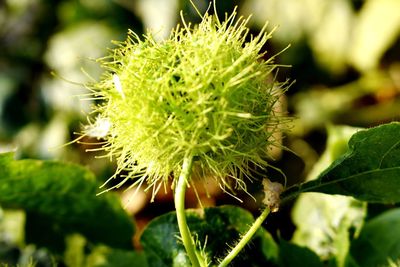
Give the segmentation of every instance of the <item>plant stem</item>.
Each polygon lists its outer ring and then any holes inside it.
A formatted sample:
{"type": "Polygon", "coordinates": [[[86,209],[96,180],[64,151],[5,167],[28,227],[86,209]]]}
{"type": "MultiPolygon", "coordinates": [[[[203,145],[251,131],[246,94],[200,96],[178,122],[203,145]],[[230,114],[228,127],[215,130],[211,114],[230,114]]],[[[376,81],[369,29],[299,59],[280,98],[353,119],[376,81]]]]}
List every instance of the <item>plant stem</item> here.
{"type": "Polygon", "coordinates": [[[193,156],[186,156],[184,159],[181,172],[176,185],[174,199],[177,218],[178,225],[182,241],[193,267],[200,267],[200,264],[196,255],[196,251],[195,244],[187,224],[185,212],[185,195],[187,184],[187,180],[189,179],[191,171],[193,160],[193,156]]]}
{"type": "Polygon", "coordinates": [[[240,241],[219,264],[218,267],[224,267],[228,265],[239,253],[251,239],[255,233],[259,228],[270,212],[270,211],[269,207],[266,207],[261,214],[255,221],[248,231],[247,232],[242,238],[240,241]]]}

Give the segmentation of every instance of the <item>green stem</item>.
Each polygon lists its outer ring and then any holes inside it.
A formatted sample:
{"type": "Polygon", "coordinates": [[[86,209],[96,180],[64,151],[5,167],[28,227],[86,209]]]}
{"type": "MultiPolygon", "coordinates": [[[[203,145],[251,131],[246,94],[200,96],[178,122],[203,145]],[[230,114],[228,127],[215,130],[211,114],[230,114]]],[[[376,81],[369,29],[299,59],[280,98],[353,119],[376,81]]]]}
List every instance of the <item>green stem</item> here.
{"type": "Polygon", "coordinates": [[[195,243],[192,237],[189,229],[187,224],[185,212],[185,193],[188,181],[191,171],[193,160],[193,156],[186,156],[183,162],[182,170],[178,179],[175,190],[175,194],[174,199],[177,218],[178,225],[181,237],[183,244],[191,262],[193,267],[200,267],[200,264],[196,255],[196,250],[195,243]]]}
{"type": "Polygon", "coordinates": [[[270,208],[266,207],[259,217],[258,217],[250,228],[240,241],[230,252],[220,263],[217,267],[224,267],[228,265],[239,253],[251,239],[256,232],[260,227],[270,212],[270,208]]]}

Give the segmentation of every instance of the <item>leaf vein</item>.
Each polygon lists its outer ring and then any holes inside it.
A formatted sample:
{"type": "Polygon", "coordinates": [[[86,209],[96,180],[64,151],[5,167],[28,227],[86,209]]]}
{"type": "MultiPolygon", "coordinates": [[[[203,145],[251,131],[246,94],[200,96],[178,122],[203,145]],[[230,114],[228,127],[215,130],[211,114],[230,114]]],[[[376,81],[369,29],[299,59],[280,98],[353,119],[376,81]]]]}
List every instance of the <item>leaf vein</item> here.
{"type": "Polygon", "coordinates": [[[299,192],[311,192],[319,187],[326,186],[332,184],[339,183],[348,180],[356,178],[359,176],[361,176],[373,173],[380,171],[385,171],[400,170],[400,166],[396,166],[396,167],[387,168],[383,169],[378,168],[373,170],[366,171],[355,174],[349,176],[326,182],[324,182],[321,178],[320,180],[318,184],[318,185],[307,187],[305,191],[302,191],[302,190],[301,186],[299,192]]]}
{"type": "Polygon", "coordinates": [[[388,148],[388,151],[383,155],[378,168],[380,168],[382,166],[383,162],[384,161],[386,156],[396,147],[400,144],[400,140],[399,140],[391,146],[389,150],[388,148]]]}

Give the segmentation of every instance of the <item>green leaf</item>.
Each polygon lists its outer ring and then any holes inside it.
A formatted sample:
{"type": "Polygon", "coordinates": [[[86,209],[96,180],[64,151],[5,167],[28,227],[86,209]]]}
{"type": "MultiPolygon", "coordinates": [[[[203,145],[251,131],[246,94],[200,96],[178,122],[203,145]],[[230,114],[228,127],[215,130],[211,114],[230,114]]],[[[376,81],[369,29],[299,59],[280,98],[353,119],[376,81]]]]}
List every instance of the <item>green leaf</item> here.
{"type": "Polygon", "coordinates": [[[280,251],[279,256],[280,262],[279,266],[284,267],[295,267],[299,266],[316,267],[322,267],[323,265],[320,259],[316,253],[306,247],[302,247],[286,241],[280,239],[280,251]]]}
{"type": "Polygon", "coordinates": [[[386,212],[374,218],[366,223],[359,236],[358,239],[354,240],[351,246],[351,257],[357,262],[359,266],[367,267],[386,266],[399,266],[397,265],[389,265],[389,262],[397,262],[400,258],[400,226],[400,207],[386,212]]]}
{"type": "Polygon", "coordinates": [[[74,234],[67,236],[66,241],[67,246],[63,254],[63,262],[62,266],[75,267],[130,267],[135,266],[144,267],[148,267],[147,261],[144,253],[132,250],[128,250],[112,248],[101,244],[98,245],[88,244],[87,240],[82,236],[78,234],[74,234]]]}
{"type": "MultiPolygon", "coordinates": [[[[90,254],[86,256],[85,261],[84,267],[136,267],[149,267],[145,254],[141,252],[130,250],[115,249],[102,245],[94,247],[90,254]]],[[[71,266],[75,267],[74,265],[71,266]]]]}
{"type": "MultiPolygon", "coordinates": [[[[318,254],[321,259],[335,262],[334,266],[341,267],[347,265],[347,257],[350,245],[350,241],[353,237],[354,232],[361,230],[363,220],[366,213],[366,203],[347,196],[322,194],[318,193],[302,194],[296,201],[292,211],[292,218],[296,228],[292,240],[295,244],[308,247],[318,254]]],[[[319,173],[330,165],[335,160],[345,153],[348,148],[348,142],[351,136],[359,129],[346,126],[332,126],[327,127],[328,136],[326,149],[307,177],[310,178],[316,178],[319,173]]]]}
{"type": "Polygon", "coordinates": [[[338,194],[350,196],[360,200],[372,202],[387,203],[400,202],[400,123],[394,122],[366,130],[363,130],[353,135],[349,142],[349,150],[341,157],[337,160],[315,180],[294,186],[283,192],[281,196],[284,202],[304,192],[317,192],[329,194],[338,194]]]}
{"type": "MultiPolygon", "coordinates": [[[[249,226],[254,222],[254,218],[249,212],[238,207],[230,206],[224,206],[220,207],[208,208],[200,211],[194,210],[188,210],[186,214],[190,230],[196,235],[196,240],[200,243],[203,248],[206,243],[205,253],[207,253],[208,259],[215,263],[225,255],[229,249],[228,245],[238,240],[240,235],[248,230],[249,226]]],[[[176,215],[174,211],[163,215],[151,221],[141,236],[141,241],[146,254],[148,258],[149,266],[156,267],[185,266],[190,266],[189,260],[185,252],[183,245],[179,240],[179,232],[176,220],[176,215]]],[[[265,266],[269,263],[277,261],[278,255],[278,247],[270,235],[263,229],[259,229],[248,246],[243,250],[230,266],[265,266]]]]}
{"type": "Polygon", "coordinates": [[[115,250],[110,250],[106,255],[106,262],[102,264],[98,265],[95,266],[98,267],[116,267],[114,266],[123,267],[130,267],[134,266],[143,267],[148,267],[148,266],[145,254],[142,252],[132,251],[113,249],[115,250]]]}
{"type": "Polygon", "coordinates": [[[81,166],[75,164],[27,159],[15,161],[12,153],[0,154],[0,205],[9,208],[24,209],[30,217],[35,217],[39,221],[47,221],[46,225],[52,229],[37,228],[37,239],[46,239],[46,232],[54,230],[61,235],[76,232],[80,233],[93,242],[98,242],[121,248],[132,248],[132,238],[134,231],[134,226],[132,220],[122,208],[116,196],[108,193],[96,197],[96,192],[99,186],[91,172],[81,166]]]}
{"type": "Polygon", "coordinates": [[[306,179],[307,181],[313,179],[318,178],[319,174],[332,164],[332,162],[347,152],[348,148],[348,144],[350,137],[362,128],[357,128],[348,126],[336,125],[327,125],[326,130],[327,130],[327,134],[326,149],[314,165],[312,169],[308,174],[306,179]]]}

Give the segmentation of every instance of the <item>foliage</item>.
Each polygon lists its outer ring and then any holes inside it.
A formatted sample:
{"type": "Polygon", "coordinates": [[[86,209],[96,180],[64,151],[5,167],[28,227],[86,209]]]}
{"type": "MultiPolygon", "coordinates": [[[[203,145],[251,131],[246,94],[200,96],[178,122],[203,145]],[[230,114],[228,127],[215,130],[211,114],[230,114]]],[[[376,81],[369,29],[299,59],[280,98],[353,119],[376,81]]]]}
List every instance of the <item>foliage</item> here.
{"type": "MultiPolygon", "coordinates": [[[[63,234],[66,239],[69,233],[80,233],[85,237],[83,242],[100,242],[111,247],[98,254],[103,255],[103,261],[95,260],[95,248],[91,255],[82,255],[91,259],[86,261],[86,266],[113,266],[106,263],[116,261],[110,257],[118,257],[118,262],[127,261],[133,264],[143,260],[143,255],[128,251],[121,253],[118,247],[127,248],[127,241],[131,238],[133,226],[111,194],[95,197],[93,175],[82,167],[64,163],[30,160],[13,161],[10,153],[1,155],[2,177],[0,200],[4,207],[16,207],[25,209],[27,213],[44,218],[49,229],[59,229],[58,235],[63,234]]],[[[385,187],[386,195],[375,194],[372,200],[386,202],[389,196],[394,195],[400,189],[393,183],[390,188],[384,186],[391,177],[384,173],[365,172],[365,168],[376,166],[377,160],[367,162],[354,160],[349,163],[345,159],[359,157],[366,152],[361,149],[367,147],[378,155],[380,166],[390,161],[390,168],[399,169],[400,161],[393,161],[392,152],[399,148],[400,140],[397,134],[400,130],[400,123],[393,123],[357,132],[349,142],[349,150],[320,175],[322,181],[331,170],[343,170],[342,176],[330,176],[330,182],[323,185],[326,193],[342,193],[336,189],[349,174],[346,170],[351,164],[352,175],[364,175],[363,192],[359,190],[357,179],[345,184],[352,184],[354,189],[353,196],[363,198],[372,194],[364,194],[365,190],[372,192],[377,187],[385,187]],[[380,150],[376,146],[376,135],[380,136],[380,150]],[[376,183],[368,183],[369,179],[376,183]]],[[[188,225],[196,235],[197,242],[211,264],[215,264],[226,252],[223,244],[239,239],[253,219],[251,215],[238,207],[228,206],[221,206],[197,211],[187,211],[188,225]]],[[[396,233],[386,231],[388,225],[396,225],[400,214],[396,208],[367,221],[358,237],[354,236],[346,253],[346,263],[339,266],[351,266],[349,262],[363,266],[380,266],[399,257],[398,240],[396,233]],[[364,252],[371,249],[370,253],[364,252]]],[[[260,229],[246,249],[239,254],[232,266],[264,266],[268,264],[275,266],[295,266],[299,261],[308,263],[312,266],[323,266],[317,255],[309,249],[281,240],[277,243],[266,230],[260,229]]],[[[175,213],[170,213],[157,218],[148,225],[141,238],[145,255],[149,266],[185,266],[189,265],[184,248],[175,235],[178,230],[175,213]]],[[[54,240],[39,239],[26,240],[36,243],[54,250],[54,240]]],[[[27,224],[36,223],[31,221],[32,216],[27,216],[27,224]]],[[[291,195],[292,189],[288,189],[286,193],[291,195]]],[[[336,242],[348,242],[340,239],[336,242]]],[[[71,247],[77,247],[76,242],[71,247]]],[[[44,227],[40,224],[36,227],[44,227]]]]}
{"type": "MultiPolygon", "coordinates": [[[[24,209],[28,213],[29,222],[39,227],[45,223],[50,231],[54,230],[54,237],[74,232],[78,232],[84,235],[91,241],[105,243],[116,247],[127,248],[131,246],[130,238],[133,234],[134,227],[129,218],[118,204],[117,199],[113,195],[96,196],[96,190],[99,185],[95,181],[93,174],[82,167],[70,164],[47,161],[31,160],[14,161],[12,152],[1,156],[0,165],[2,171],[0,188],[1,192],[0,202],[4,208],[24,209]],[[98,232],[104,233],[99,237],[98,232]]],[[[40,233],[31,229],[30,233],[37,234],[40,233]]],[[[40,234],[35,241],[40,241],[40,234]]]]}
{"type": "Polygon", "coordinates": [[[337,194],[351,196],[357,199],[370,202],[391,203],[395,203],[400,201],[400,192],[397,187],[400,174],[399,161],[400,163],[400,139],[395,137],[399,133],[400,127],[400,123],[392,123],[365,131],[361,131],[357,133],[350,139],[348,151],[338,159],[316,179],[303,184],[289,189],[282,196],[283,200],[288,199],[298,192],[318,192],[330,194],[337,194]]]}
{"type": "MultiPolygon", "coordinates": [[[[187,212],[188,225],[192,231],[196,233],[196,238],[203,248],[203,252],[209,257],[209,261],[215,263],[226,253],[225,248],[226,240],[234,240],[239,238],[241,233],[244,233],[253,220],[251,214],[244,210],[234,206],[219,206],[221,207],[206,208],[201,211],[192,210],[187,212]]],[[[141,238],[150,266],[183,266],[190,265],[190,261],[187,257],[183,246],[175,236],[178,231],[176,216],[173,212],[161,216],[151,222],[144,231],[141,238]]],[[[278,258],[278,246],[272,238],[270,234],[263,229],[259,229],[259,232],[255,235],[251,245],[244,251],[239,256],[232,266],[242,266],[252,261],[253,266],[264,266],[269,263],[276,263],[278,258]]]]}
{"type": "MultiPolygon", "coordinates": [[[[150,29],[146,39],[131,41],[130,47],[147,42],[147,51],[156,54],[171,49],[151,50],[168,38],[170,30],[177,23],[181,9],[190,33],[199,30],[190,22],[200,22],[209,5],[207,0],[194,0],[197,12],[189,1],[155,0],[119,1],[105,0],[21,1],[5,0],[0,7],[0,151],[17,151],[0,155],[0,266],[186,266],[188,261],[174,211],[169,213],[172,201],[169,182],[153,202],[136,208],[134,214],[126,215],[130,204],[146,203],[147,199],[140,199],[141,191],[122,205],[118,202],[125,192],[113,192],[96,196],[100,184],[115,172],[114,162],[107,159],[92,160],[103,143],[89,148],[87,135],[72,145],[49,150],[70,141],[91,106],[102,107],[102,100],[89,97],[87,101],[79,101],[76,95],[87,94],[82,85],[99,80],[101,71],[94,58],[104,57],[108,51],[122,52],[123,41],[110,44],[109,39],[124,40],[127,27],[140,35],[146,27],[150,29]]],[[[254,15],[246,24],[249,30],[246,41],[257,35],[268,20],[267,32],[279,25],[272,38],[258,52],[274,56],[273,61],[254,55],[259,61],[266,60],[271,68],[289,64],[292,68],[283,68],[267,80],[279,87],[278,81],[289,76],[296,81],[284,97],[279,93],[272,98],[281,97],[273,111],[280,113],[286,109],[296,118],[290,132],[274,132],[270,139],[276,146],[265,154],[275,159],[264,162],[279,167],[286,174],[287,184],[279,212],[268,215],[266,222],[233,261],[232,266],[400,266],[399,240],[396,226],[398,222],[399,124],[390,122],[400,120],[399,81],[399,1],[391,0],[285,0],[245,0],[241,1],[216,1],[216,15],[222,22],[237,7],[238,17],[254,15]],[[292,47],[279,55],[289,42],[292,47]],[[295,153],[282,150],[282,145],[295,153]]],[[[215,177],[199,174],[201,181],[194,179],[186,195],[186,206],[198,207],[198,201],[218,207],[189,209],[184,213],[198,254],[211,265],[217,265],[240,240],[254,221],[252,215],[265,215],[261,201],[264,197],[261,180],[266,176],[274,182],[282,176],[270,168],[267,172],[251,165],[251,182],[241,184],[257,201],[249,200],[245,193],[237,192],[243,203],[234,205],[214,185],[215,177]]],[[[114,100],[121,100],[131,89],[119,66],[114,66],[106,81],[114,100]]],[[[174,89],[167,103],[176,103],[187,88],[174,89]]],[[[108,128],[86,127],[90,134],[102,137],[108,128]]],[[[210,63],[214,58],[205,45],[201,47],[210,63]]],[[[182,79],[181,74],[170,79],[177,86],[182,79]]],[[[127,173],[123,172],[112,183],[122,181],[127,173]]],[[[88,123],[98,125],[108,120],[93,120],[88,123]]],[[[222,57],[231,46],[216,53],[222,57]]]]}
{"type": "Polygon", "coordinates": [[[400,234],[397,228],[393,226],[398,224],[400,219],[400,211],[399,208],[387,211],[376,217],[366,223],[357,239],[351,244],[350,253],[351,257],[356,261],[359,266],[383,266],[391,262],[398,262],[400,255],[400,250],[399,246],[400,234]],[[389,231],[388,229],[393,229],[389,231]]]}

